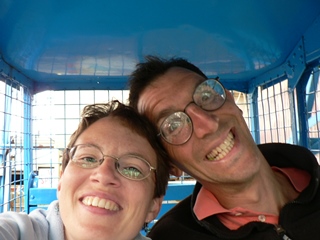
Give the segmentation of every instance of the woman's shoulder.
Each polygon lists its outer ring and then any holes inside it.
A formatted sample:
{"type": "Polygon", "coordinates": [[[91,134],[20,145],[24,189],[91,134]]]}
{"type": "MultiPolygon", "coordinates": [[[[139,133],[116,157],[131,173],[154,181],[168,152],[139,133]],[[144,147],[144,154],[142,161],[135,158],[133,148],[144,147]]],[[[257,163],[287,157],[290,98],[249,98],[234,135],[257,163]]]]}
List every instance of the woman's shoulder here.
{"type": "Polygon", "coordinates": [[[7,240],[12,240],[21,239],[21,235],[23,235],[25,239],[40,239],[44,240],[51,236],[61,238],[50,238],[53,239],[63,239],[63,227],[59,213],[58,208],[58,202],[54,202],[49,206],[48,210],[41,209],[37,209],[28,214],[24,212],[8,212],[0,214],[0,236],[7,240]]]}
{"type": "Polygon", "coordinates": [[[37,239],[34,237],[36,237],[35,233],[33,230],[33,224],[32,220],[29,215],[23,212],[17,213],[19,212],[7,212],[5,213],[1,213],[0,216],[0,234],[3,238],[4,239],[9,240],[13,240],[20,239],[20,234],[24,236],[28,239],[37,239]]]}
{"type": "Polygon", "coordinates": [[[133,240],[150,240],[152,239],[144,236],[143,236],[140,232],[139,235],[133,240]]]}

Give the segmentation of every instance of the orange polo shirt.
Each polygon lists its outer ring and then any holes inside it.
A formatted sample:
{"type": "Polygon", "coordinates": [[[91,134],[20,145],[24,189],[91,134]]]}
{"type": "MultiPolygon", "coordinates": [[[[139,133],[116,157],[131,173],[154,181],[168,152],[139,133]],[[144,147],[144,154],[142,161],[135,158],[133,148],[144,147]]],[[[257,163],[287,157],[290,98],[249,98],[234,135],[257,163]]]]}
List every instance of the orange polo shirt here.
{"type": "MultiPolygon", "coordinates": [[[[212,215],[216,215],[223,224],[231,230],[235,230],[249,222],[256,221],[264,222],[272,224],[278,224],[278,215],[269,214],[269,213],[253,211],[245,208],[237,207],[230,209],[225,209],[218,201],[215,196],[203,187],[200,190],[196,200],[194,208],[194,212],[198,219],[201,220],[207,217],[212,215]]],[[[291,182],[293,186],[299,193],[305,189],[308,185],[310,181],[311,177],[308,172],[299,169],[291,168],[283,168],[271,167],[275,171],[279,171],[288,177],[291,182]]]]}

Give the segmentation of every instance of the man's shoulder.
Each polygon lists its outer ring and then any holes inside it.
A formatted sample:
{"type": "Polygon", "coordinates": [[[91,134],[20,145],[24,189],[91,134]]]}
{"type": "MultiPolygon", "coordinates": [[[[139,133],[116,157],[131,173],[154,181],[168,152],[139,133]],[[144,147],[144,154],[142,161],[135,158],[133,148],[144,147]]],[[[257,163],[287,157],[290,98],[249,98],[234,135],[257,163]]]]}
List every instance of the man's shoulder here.
{"type": "Polygon", "coordinates": [[[259,144],[257,145],[261,152],[266,155],[271,154],[279,155],[278,154],[285,156],[292,156],[293,158],[297,157],[294,155],[298,154],[300,158],[300,156],[304,156],[313,157],[313,155],[311,151],[307,148],[299,145],[290,144],[286,143],[280,143],[274,142],[276,143],[269,143],[259,144]]]}
{"type": "Polygon", "coordinates": [[[271,166],[286,167],[292,167],[307,170],[308,172],[312,171],[316,167],[318,167],[318,163],[313,153],[308,149],[302,146],[289,144],[285,143],[268,143],[264,144],[260,144],[257,146],[271,166]]]}

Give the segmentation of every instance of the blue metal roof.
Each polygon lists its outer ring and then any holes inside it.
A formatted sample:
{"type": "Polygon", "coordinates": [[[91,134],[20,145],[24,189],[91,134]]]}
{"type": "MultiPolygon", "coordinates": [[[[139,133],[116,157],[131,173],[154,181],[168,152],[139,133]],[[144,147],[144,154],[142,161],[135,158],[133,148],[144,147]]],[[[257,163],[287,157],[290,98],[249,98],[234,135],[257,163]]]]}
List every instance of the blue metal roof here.
{"type": "Polygon", "coordinates": [[[268,0],[264,1],[250,0],[196,0],[118,1],[95,0],[91,1],[69,0],[35,0],[31,1],[19,0],[3,0],[0,4],[0,71],[32,86],[35,92],[50,89],[126,89],[128,76],[139,61],[143,61],[144,55],[153,54],[163,57],[184,57],[201,68],[209,76],[219,76],[228,85],[234,85],[237,89],[247,88],[250,82],[267,72],[277,69],[274,74],[279,74],[279,68],[291,57],[303,58],[302,64],[313,60],[313,55],[320,56],[320,45],[320,0],[268,0]],[[302,56],[291,54],[302,47],[302,56]]]}

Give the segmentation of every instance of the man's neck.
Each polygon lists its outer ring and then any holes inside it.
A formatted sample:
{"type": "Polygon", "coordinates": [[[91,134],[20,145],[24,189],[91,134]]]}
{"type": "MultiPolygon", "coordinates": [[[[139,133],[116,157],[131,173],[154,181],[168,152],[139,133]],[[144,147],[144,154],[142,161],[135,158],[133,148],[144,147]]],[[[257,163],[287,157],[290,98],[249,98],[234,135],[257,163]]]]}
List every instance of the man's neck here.
{"type": "Polygon", "coordinates": [[[248,180],[244,183],[226,185],[222,186],[220,184],[218,189],[214,185],[211,189],[206,186],[206,188],[212,192],[223,207],[227,209],[231,209],[235,207],[240,207],[252,210],[254,211],[267,212],[271,214],[278,215],[281,208],[288,202],[294,199],[298,196],[298,193],[292,185],[288,178],[283,174],[279,172],[275,172],[269,167],[253,176],[252,179],[248,180]]]}

